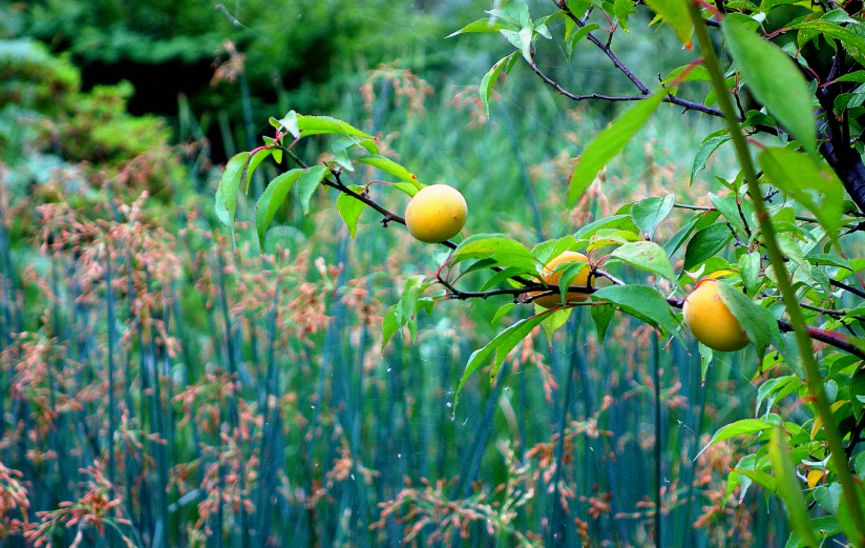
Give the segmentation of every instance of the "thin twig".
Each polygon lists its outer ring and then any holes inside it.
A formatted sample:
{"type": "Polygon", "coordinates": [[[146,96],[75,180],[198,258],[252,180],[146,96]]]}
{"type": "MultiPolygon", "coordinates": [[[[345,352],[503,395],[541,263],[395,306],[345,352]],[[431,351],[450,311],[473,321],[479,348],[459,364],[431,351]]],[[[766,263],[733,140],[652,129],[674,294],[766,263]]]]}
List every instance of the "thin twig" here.
{"type": "MultiPolygon", "coordinates": [[[[647,95],[609,95],[593,93],[581,95],[573,93],[565,89],[557,82],[542,71],[533,60],[527,62],[533,72],[534,72],[546,83],[553,88],[559,93],[576,102],[587,100],[600,100],[613,102],[632,101],[637,101],[645,99],[647,95]]],[[[721,117],[722,113],[718,110],[700,103],[686,100],[673,95],[667,95],[662,101],[684,107],[687,110],[693,110],[716,116],[721,117]]]]}

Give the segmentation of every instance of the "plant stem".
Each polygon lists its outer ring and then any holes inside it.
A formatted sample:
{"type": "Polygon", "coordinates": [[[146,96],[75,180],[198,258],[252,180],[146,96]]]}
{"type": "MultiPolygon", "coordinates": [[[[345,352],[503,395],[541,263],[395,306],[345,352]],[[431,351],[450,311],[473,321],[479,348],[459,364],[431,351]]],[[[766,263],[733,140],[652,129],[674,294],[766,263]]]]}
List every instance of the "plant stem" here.
{"type": "Polygon", "coordinates": [[[686,0],[698,42],[704,58],[704,63],[708,71],[740,162],[763,235],[763,243],[777,276],[778,283],[806,372],[808,388],[814,399],[817,412],[823,424],[823,428],[829,447],[832,462],[843,490],[844,500],[850,513],[857,538],[851,540],[854,545],[862,546],[865,541],[865,525],[854,482],[845,453],[842,438],[834,421],[818,364],[814,355],[805,322],[780,249],[777,242],[775,230],[761,193],[754,166],[723,77],[717,56],[711,42],[706,25],[696,4],[690,0],[686,0]]]}

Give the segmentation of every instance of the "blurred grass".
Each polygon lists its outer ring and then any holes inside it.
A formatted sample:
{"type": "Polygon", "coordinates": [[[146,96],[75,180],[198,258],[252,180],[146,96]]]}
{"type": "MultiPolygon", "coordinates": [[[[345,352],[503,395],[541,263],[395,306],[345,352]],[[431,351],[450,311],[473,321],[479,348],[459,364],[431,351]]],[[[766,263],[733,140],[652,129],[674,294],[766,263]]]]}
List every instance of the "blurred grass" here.
{"type": "MultiPolygon", "coordinates": [[[[86,545],[119,544],[121,534],[143,545],[399,545],[513,545],[523,541],[546,545],[646,545],[655,541],[655,500],[663,501],[661,546],[778,545],[786,536],[783,514],[755,492],[740,502],[726,499],[724,479],[740,453],[732,442],[694,458],[716,426],[753,413],[755,358],[747,353],[716,357],[704,385],[694,342],[660,341],[645,327],[619,317],[604,344],[599,344],[589,315],[579,309],[549,344],[540,332],[511,355],[496,386],[483,374],[471,379],[454,415],[453,392],[469,354],[497,332],[488,320],[503,301],[443,302],[432,317],[420,316],[418,339],[410,344],[400,336],[380,351],[380,317],[410,274],[435,272],[438,249],[412,241],[398,225],[382,229],[372,212],[364,212],[357,239],[351,240],[332,206],[334,196],[321,190],[309,218],[290,200],[268,237],[269,256],[259,257],[251,220],[254,196],[240,202],[239,246],[235,253],[210,211],[218,171],[208,164],[206,143],[175,147],[163,184],[171,199],[134,201],[154,180],[139,181],[102,167],[82,175],[82,187],[70,187],[68,174],[81,169],[40,143],[17,146],[3,169],[0,234],[3,429],[0,462],[20,472],[29,498],[32,523],[57,523],[42,536],[64,546],[80,531],[86,545]],[[105,514],[117,528],[74,527],[56,510],[67,500],[84,515],[100,515],[82,502],[94,475],[80,473],[96,459],[108,470],[102,497],[123,501],[105,514]]],[[[724,150],[692,191],[686,187],[697,139],[715,129],[713,121],[663,108],[576,210],[566,211],[563,199],[572,159],[620,107],[568,104],[519,66],[498,88],[490,120],[482,118],[475,85],[495,57],[460,45],[458,71],[430,76],[432,93],[423,96],[421,76],[392,66],[372,73],[353,67],[334,93],[342,102],[333,114],[381,135],[384,145],[426,183],[447,182],[460,188],[471,206],[466,234],[503,231],[528,243],[563,235],[640,197],[670,192],[703,204],[712,173],[724,174],[729,156],[724,150]]],[[[576,92],[625,84],[586,51],[578,51],[572,64],[549,67],[576,92]]],[[[665,37],[623,40],[624,57],[643,71],[660,54],[672,68],[678,60],[665,37]]],[[[177,136],[202,136],[206,114],[181,101],[177,136]]],[[[400,212],[407,198],[379,184],[373,196],[400,212]]],[[[299,151],[311,163],[327,150],[326,141],[312,141],[299,151]]],[[[225,132],[243,136],[245,120],[225,118],[225,132]]],[[[379,176],[359,170],[346,181],[357,184],[379,176]]],[[[688,215],[677,210],[661,241],[688,215]]],[[[518,306],[505,321],[530,313],[518,306]]],[[[9,486],[0,480],[0,496],[9,496],[9,486]]],[[[21,507],[5,519],[24,518],[21,507]]],[[[3,542],[24,544],[14,533],[3,542]]]]}

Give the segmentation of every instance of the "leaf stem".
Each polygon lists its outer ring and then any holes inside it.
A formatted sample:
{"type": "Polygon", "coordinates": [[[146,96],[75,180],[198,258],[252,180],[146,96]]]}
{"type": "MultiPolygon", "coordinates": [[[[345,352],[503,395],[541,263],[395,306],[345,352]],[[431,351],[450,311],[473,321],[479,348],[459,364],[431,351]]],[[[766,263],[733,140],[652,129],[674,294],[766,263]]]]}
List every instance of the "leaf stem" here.
{"type": "Polygon", "coordinates": [[[755,170],[745,137],[741,128],[722,74],[718,59],[708,33],[708,29],[696,4],[691,0],[685,0],[712,84],[717,94],[719,105],[724,115],[749,191],[763,235],[763,242],[775,271],[780,289],[805,369],[808,387],[814,399],[817,412],[823,424],[823,428],[829,447],[831,459],[843,491],[844,500],[851,517],[857,538],[851,540],[854,545],[861,546],[865,541],[865,524],[853,477],[850,471],[841,436],[834,420],[819,368],[810,341],[806,324],[776,238],[776,233],[761,193],[755,170]]]}

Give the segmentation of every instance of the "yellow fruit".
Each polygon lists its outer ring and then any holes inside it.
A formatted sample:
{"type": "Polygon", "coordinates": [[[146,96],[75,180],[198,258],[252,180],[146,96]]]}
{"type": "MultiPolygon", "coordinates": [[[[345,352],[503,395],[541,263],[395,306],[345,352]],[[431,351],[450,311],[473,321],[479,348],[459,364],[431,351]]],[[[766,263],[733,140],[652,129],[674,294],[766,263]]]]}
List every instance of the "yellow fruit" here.
{"type": "MultiPolygon", "coordinates": [[[[545,265],[543,270],[544,274],[543,278],[543,282],[557,289],[563,269],[555,272],[554,271],[557,266],[564,263],[575,262],[588,263],[587,257],[579,252],[570,251],[566,251],[551,260],[545,265]]],[[[555,294],[542,296],[534,300],[533,302],[546,308],[551,308],[560,305],[562,301],[558,290],[555,294]]],[[[588,286],[591,269],[587,265],[574,277],[570,283],[571,286],[588,286]]],[[[571,303],[583,300],[587,298],[588,294],[570,291],[567,295],[567,302],[571,303]]],[[[529,298],[542,292],[529,292],[529,298]]]]}
{"type": "Polygon", "coordinates": [[[683,308],[684,319],[696,339],[705,345],[716,350],[725,351],[734,351],[745,347],[749,341],[737,320],[722,301],[719,294],[718,282],[714,279],[704,279],[699,282],[695,290],[686,298],[683,308]]]}
{"type": "Polygon", "coordinates": [[[410,200],[405,212],[405,219],[408,230],[416,239],[430,243],[438,243],[449,239],[459,233],[465,224],[467,216],[467,206],[463,195],[453,187],[443,184],[435,184],[423,188],[410,200]]]}

